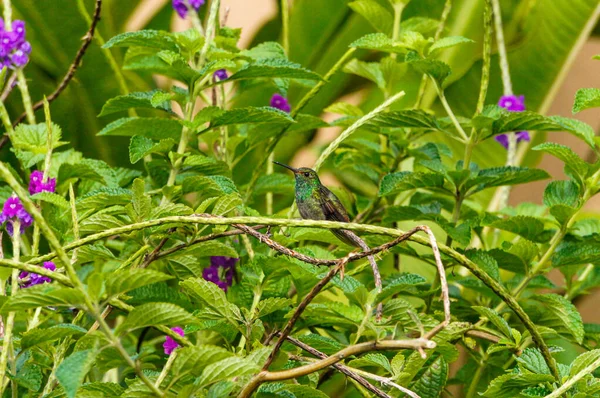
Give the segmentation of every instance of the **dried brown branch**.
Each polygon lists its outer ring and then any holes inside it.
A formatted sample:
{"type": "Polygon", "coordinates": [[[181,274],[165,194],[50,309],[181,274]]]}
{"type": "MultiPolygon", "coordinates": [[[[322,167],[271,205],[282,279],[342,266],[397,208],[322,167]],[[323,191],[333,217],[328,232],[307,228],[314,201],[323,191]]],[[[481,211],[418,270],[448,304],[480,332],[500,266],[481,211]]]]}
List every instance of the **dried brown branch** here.
{"type": "MultiPolygon", "coordinates": [[[[83,37],[83,42],[71,64],[66,74],[63,78],[61,82],[54,91],[47,97],[47,101],[50,103],[56,99],[66,88],[75,75],[76,71],[80,65],[83,57],[92,41],[96,27],[100,19],[102,0],[96,0],[94,13],[92,19],[89,29],[83,37]]],[[[15,121],[12,125],[17,125],[26,117],[26,113],[22,113],[15,121]]],[[[43,106],[43,99],[33,105],[33,110],[41,109],[43,106]]],[[[0,142],[0,148],[4,143],[5,135],[0,142]]]]}
{"type": "MultiPolygon", "coordinates": [[[[388,394],[376,387],[363,377],[352,371],[344,365],[337,363],[331,366],[332,367],[349,377],[353,379],[365,388],[373,393],[378,397],[391,398],[388,394]]],[[[322,359],[326,359],[327,355],[308,345],[288,335],[287,340],[298,347],[311,354],[317,358],[322,359]]]]}

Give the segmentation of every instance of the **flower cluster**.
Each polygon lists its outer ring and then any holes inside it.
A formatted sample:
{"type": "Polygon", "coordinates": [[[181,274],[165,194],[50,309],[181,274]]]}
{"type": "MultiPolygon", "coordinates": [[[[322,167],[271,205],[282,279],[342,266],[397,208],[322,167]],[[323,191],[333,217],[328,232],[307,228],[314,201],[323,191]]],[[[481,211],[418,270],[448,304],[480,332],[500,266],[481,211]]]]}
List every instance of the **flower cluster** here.
{"type": "MultiPolygon", "coordinates": [[[[40,284],[46,283],[50,283],[52,280],[48,277],[40,275],[35,273],[31,273],[23,271],[19,274],[19,278],[22,279],[29,278],[26,282],[22,284],[22,287],[25,288],[40,284]]],[[[55,271],[57,266],[52,262],[43,262],[43,268],[51,271],[55,271]]]]}
{"type": "Polygon", "coordinates": [[[277,93],[274,93],[270,101],[270,106],[274,108],[278,109],[284,112],[289,113],[291,112],[291,107],[287,99],[281,95],[277,93]]]}
{"type": "Polygon", "coordinates": [[[43,171],[36,170],[31,173],[30,177],[29,188],[29,192],[31,195],[42,192],[49,192],[54,193],[56,189],[56,178],[48,178],[46,182],[43,182],[43,171]]]}
{"type": "MultiPolygon", "coordinates": [[[[501,107],[513,112],[520,112],[525,110],[524,96],[522,94],[521,96],[507,95],[500,98],[498,105],[501,107]]],[[[496,141],[503,145],[507,150],[509,146],[509,140],[507,134],[500,134],[495,137],[496,141]]],[[[523,141],[530,141],[530,137],[528,131],[520,131],[516,133],[517,143],[523,141]]]]}
{"type": "Polygon", "coordinates": [[[190,7],[197,12],[201,6],[205,4],[205,0],[172,0],[172,5],[174,9],[178,14],[182,18],[186,18],[188,12],[190,7]]]}
{"type": "MultiPolygon", "coordinates": [[[[164,353],[167,355],[171,355],[171,354],[179,345],[172,337],[168,336],[167,335],[164,344],[163,342],[164,353]]],[[[183,329],[179,327],[172,327],[171,330],[183,337],[185,334],[183,329]]]]}
{"type": "Polygon", "coordinates": [[[18,220],[20,223],[20,233],[22,234],[26,228],[30,226],[33,220],[31,215],[25,210],[20,200],[17,196],[11,196],[6,201],[3,206],[2,212],[0,214],[0,224],[6,223],[6,229],[11,236],[13,235],[14,229],[13,223],[18,220]]]}
{"type": "Polygon", "coordinates": [[[234,267],[239,258],[232,258],[221,256],[213,256],[211,259],[211,265],[203,270],[203,278],[208,281],[215,283],[220,288],[225,291],[227,291],[228,287],[232,285],[233,281],[234,267]]]}
{"type": "Polygon", "coordinates": [[[4,20],[0,18],[0,61],[1,67],[14,68],[20,68],[24,66],[28,63],[30,53],[32,49],[30,43],[25,40],[26,31],[25,30],[25,22],[20,20],[15,20],[12,24],[11,29],[7,30],[5,26],[4,20]]]}

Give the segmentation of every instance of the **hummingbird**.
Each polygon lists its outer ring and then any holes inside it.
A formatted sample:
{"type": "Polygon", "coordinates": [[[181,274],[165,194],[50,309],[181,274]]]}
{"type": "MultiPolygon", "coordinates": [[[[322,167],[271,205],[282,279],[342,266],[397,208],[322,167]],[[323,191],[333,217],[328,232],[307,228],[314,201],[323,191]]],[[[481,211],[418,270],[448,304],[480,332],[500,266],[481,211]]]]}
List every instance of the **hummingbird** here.
{"type": "MultiPolygon", "coordinates": [[[[345,222],[350,221],[347,211],[337,196],[321,183],[317,173],[313,170],[305,167],[295,168],[279,162],[274,161],[274,163],[288,169],[294,173],[295,177],[295,197],[298,209],[302,219],[323,220],[345,222]]],[[[371,250],[366,243],[357,235],[351,231],[342,229],[332,229],[331,231],[339,240],[352,246],[358,247],[365,251],[371,250]]],[[[373,270],[376,288],[381,292],[381,279],[376,262],[373,256],[367,256],[373,270]]],[[[377,318],[380,319],[381,315],[381,305],[379,305],[377,311],[377,318]]]]}

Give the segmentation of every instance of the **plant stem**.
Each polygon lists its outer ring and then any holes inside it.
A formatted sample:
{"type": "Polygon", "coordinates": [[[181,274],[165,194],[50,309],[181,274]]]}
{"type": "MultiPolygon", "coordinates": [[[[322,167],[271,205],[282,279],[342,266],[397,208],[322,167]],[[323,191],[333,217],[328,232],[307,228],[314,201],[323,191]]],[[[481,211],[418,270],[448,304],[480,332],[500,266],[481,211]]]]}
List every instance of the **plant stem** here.
{"type": "Polygon", "coordinates": [[[18,69],[17,74],[18,86],[21,93],[22,99],[26,114],[28,123],[31,124],[35,124],[36,122],[32,103],[28,88],[27,82],[24,74],[22,69],[18,69]]]}
{"type": "Polygon", "coordinates": [[[468,138],[469,138],[460,124],[446,99],[443,89],[438,85],[437,81],[433,77],[431,79],[437,92],[441,102],[443,106],[454,125],[457,131],[462,138],[463,142],[467,142],[468,138]]]}
{"type": "MultiPolygon", "coordinates": [[[[12,340],[12,333],[14,325],[14,321],[16,313],[12,311],[9,312],[4,325],[4,330],[2,350],[0,354],[0,395],[1,397],[4,393],[5,384],[4,384],[8,362],[8,358],[12,340]]],[[[20,258],[20,232],[21,224],[19,219],[13,220],[13,234],[12,238],[13,252],[13,261],[19,262],[20,258]]],[[[19,288],[18,281],[19,269],[13,269],[11,277],[11,289],[10,296],[14,297],[19,288]]],[[[12,389],[16,391],[16,385],[13,381],[12,385],[12,389]]]]}
{"type": "Polygon", "coordinates": [[[11,1],[9,0],[3,0],[3,6],[4,10],[3,14],[5,26],[10,26],[12,23],[12,8],[11,1]]]}
{"type": "Polygon", "coordinates": [[[212,0],[207,22],[205,38],[204,44],[202,48],[200,53],[200,57],[198,65],[201,67],[204,66],[207,54],[213,39],[214,34],[216,29],[217,19],[218,14],[220,5],[220,0],[212,0]]]}
{"type": "Polygon", "coordinates": [[[477,388],[482,375],[486,367],[488,357],[487,353],[484,353],[481,358],[478,365],[477,369],[472,379],[467,392],[464,398],[472,398],[477,396],[477,388]]]}
{"type": "Polygon", "coordinates": [[[3,102],[0,101],[0,119],[6,130],[8,134],[9,135],[14,134],[14,130],[12,126],[8,112],[3,102]]]}
{"type": "Polygon", "coordinates": [[[281,0],[282,24],[282,42],[285,53],[289,57],[290,46],[289,27],[289,21],[290,17],[289,8],[289,0],[281,0]]]}
{"type": "Polygon", "coordinates": [[[175,349],[171,354],[168,359],[167,362],[163,368],[154,385],[158,388],[160,388],[160,386],[168,374],[176,358],[178,353],[178,349],[175,349]]]}
{"type": "Polygon", "coordinates": [[[578,381],[587,376],[592,374],[600,365],[600,359],[596,359],[596,360],[572,377],[567,380],[564,384],[550,394],[544,398],[558,398],[564,394],[575,385],[578,381]]]}

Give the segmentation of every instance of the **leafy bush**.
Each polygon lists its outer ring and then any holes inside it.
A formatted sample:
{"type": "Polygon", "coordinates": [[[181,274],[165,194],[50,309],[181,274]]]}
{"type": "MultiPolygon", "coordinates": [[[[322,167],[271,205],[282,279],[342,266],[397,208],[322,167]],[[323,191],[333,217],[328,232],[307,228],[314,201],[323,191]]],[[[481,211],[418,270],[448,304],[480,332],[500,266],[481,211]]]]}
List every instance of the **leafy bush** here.
{"type": "MultiPolygon", "coordinates": [[[[3,338],[0,356],[1,396],[92,397],[100,396],[314,397],[327,396],[434,397],[451,393],[467,397],[598,396],[600,383],[593,373],[600,366],[599,325],[585,324],[572,301],[599,285],[600,223],[581,209],[600,190],[600,163],[584,160],[567,146],[545,141],[545,131],[566,131],[598,155],[599,143],[591,127],[573,118],[543,115],[556,82],[597,16],[595,0],[521,2],[426,0],[296,0],[292,8],[283,0],[280,17],[265,26],[249,49],[238,49],[240,31],[226,26],[219,0],[173,0],[172,7],[194,27],[176,34],[163,29],[174,11],[167,4],[145,30],[113,34],[105,42],[100,15],[110,15],[119,27],[134,8],[121,2],[61,2],[60,13],[76,12],[90,27],[60,85],[37,104],[31,100],[45,90],[43,72],[52,68],[40,42],[40,18],[30,18],[35,7],[25,0],[13,4],[26,23],[13,21],[11,1],[4,1],[0,118],[6,131],[1,143],[11,149],[0,168],[3,226],[7,233],[0,265],[3,338]],[[272,160],[289,161],[322,127],[339,127],[339,137],[319,151],[313,170],[332,174],[342,185],[325,191],[309,169],[279,170],[274,170],[272,160]],[[562,160],[567,181],[549,181],[540,204],[508,205],[511,186],[549,179],[548,173],[533,166],[540,152],[562,160]],[[366,89],[360,107],[339,99],[359,87],[366,89]],[[99,91],[93,102],[75,101],[75,83],[80,93],[99,91]],[[94,111],[104,124],[73,125],[94,111]],[[161,89],[150,87],[152,75],[166,76],[170,83],[161,89]],[[87,52],[109,68],[86,69],[87,52]],[[557,287],[546,275],[558,268],[565,282],[557,287]],[[63,140],[63,133],[87,149],[86,156],[63,140]],[[339,117],[328,123],[319,116],[324,110],[339,117]],[[128,139],[128,159],[117,145],[128,139]],[[101,105],[100,98],[121,91],[101,105]],[[307,219],[297,219],[297,205],[307,219]]],[[[600,105],[600,90],[586,87],[577,92],[573,113],[600,105]]],[[[64,28],[65,18],[47,23],[50,34],[64,28]]]]}

